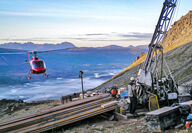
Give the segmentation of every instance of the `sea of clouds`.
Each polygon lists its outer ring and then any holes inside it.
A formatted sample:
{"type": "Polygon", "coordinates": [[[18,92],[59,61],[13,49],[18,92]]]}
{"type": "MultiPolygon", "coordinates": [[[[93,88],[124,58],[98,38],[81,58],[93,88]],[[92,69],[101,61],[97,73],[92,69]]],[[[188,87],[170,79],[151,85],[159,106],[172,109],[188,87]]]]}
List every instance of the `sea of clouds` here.
{"type": "MultiPolygon", "coordinates": [[[[31,82],[18,85],[1,86],[0,89],[0,99],[5,99],[3,98],[10,99],[21,99],[25,101],[34,101],[43,100],[58,99],[62,96],[70,94],[81,91],[81,81],[78,77],[76,78],[64,78],[59,76],[53,79],[49,79],[42,81],[31,82]]],[[[114,75],[123,70],[121,69],[114,69],[112,70],[105,70],[101,72],[96,71],[98,72],[93,71],[91,75],[83,79],[84,83],[84,89],[87,90],[95,87],[101,84],[114,75]]]]}

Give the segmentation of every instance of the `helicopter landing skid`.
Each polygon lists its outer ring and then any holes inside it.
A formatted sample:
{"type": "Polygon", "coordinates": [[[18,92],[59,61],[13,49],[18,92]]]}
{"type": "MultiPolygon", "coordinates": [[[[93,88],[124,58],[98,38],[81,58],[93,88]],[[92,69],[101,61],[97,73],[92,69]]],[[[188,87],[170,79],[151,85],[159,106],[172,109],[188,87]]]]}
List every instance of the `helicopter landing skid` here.
{"type": "Polygon", "coordinates": [[[30,77],[31,73],[29,70],[28,75],[28,77],[27,77],[30,81],[31,79],[31,75],[30,77]]]}
{"type": "MultiPolygon", "coordinates": [[[[31,80],[31,74],[34,74],[30,72],[32,71],[29,71],[28,74],[27,78],[30,80],[31,80]]],[[[48,78],[48,74],[44,73],[43,76],[44,77],[48,78]]]]}
{"type": "Polygon", "coordinates": [[[45,73],[42,75],[47,78],[48,78],[48,75],[45,73]]]}

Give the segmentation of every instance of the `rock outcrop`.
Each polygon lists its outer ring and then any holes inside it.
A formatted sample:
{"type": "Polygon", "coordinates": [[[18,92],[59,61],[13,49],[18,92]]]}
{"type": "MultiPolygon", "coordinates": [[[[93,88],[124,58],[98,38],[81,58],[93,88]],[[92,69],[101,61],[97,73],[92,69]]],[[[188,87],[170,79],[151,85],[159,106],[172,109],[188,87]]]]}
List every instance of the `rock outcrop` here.
{"type": "Polygon", "coordinates": [[[192,11],[189,11],[186,15],[181,17],[180,20],[176,21],[172,26],[171,28],[167,33],[164,41],[163,46],[166,50],[170,50],[179,46],[192,42],[192,11]]]}

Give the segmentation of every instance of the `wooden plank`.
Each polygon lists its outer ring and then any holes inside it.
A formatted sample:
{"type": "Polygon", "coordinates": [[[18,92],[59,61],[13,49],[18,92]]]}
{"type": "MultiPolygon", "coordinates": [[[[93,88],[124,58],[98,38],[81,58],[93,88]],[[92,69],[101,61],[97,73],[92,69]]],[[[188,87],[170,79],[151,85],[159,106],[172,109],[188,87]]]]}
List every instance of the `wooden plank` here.
{"type": "Polygon", "coordinates": [[[158,109],[154,111],[149,112],[147,113],[148,117],[149,115],[158,116],[163,115],[167,113],[173,112],[174,110],[178,108],[178,106],[174,107],[165,107],[158,109]]]}

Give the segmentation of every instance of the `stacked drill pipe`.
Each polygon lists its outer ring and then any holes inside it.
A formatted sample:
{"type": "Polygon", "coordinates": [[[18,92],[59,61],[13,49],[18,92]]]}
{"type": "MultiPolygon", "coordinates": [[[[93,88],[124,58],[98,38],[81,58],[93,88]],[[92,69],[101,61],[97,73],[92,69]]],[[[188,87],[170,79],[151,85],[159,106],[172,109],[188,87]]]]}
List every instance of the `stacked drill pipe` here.
{"type": "Polygon", "coordinates": [[[118,104],[114,101],[110,101],[113,99],[108,95],[106,94],[102,94],[100,95],[80,100],[62,105],[46,110],[41,112],[18,118],[1,122],[0,125],[0,132],[40,132],[47,131],[51,129],[65,125],[84,119],[113,110],[116,108],[116,104],[118,104]]]}

